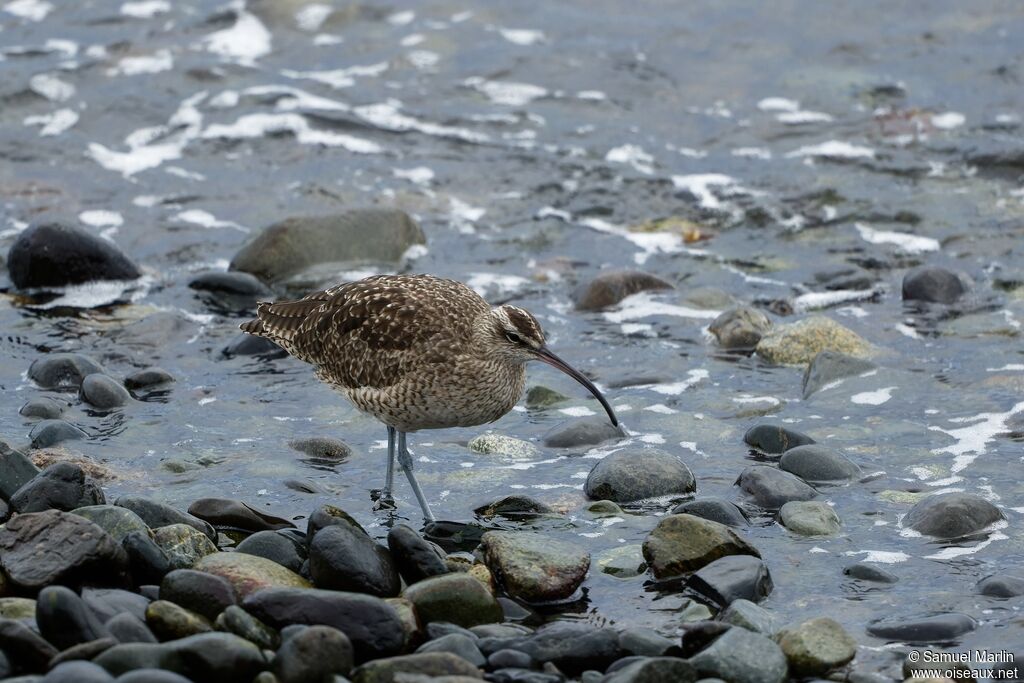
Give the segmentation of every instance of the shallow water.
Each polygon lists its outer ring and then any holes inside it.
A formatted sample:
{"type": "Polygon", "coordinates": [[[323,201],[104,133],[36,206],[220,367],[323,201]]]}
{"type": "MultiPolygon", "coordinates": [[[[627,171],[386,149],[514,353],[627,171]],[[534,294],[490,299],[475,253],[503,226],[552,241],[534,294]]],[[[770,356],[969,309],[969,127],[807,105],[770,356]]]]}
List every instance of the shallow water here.
{"type": "MultiPolygon", "coordinates": [[[[38,392],[23,374],[47,350],[80,350],[100,360],[114,376],[158,364],[179,378],[168,392],[111,414],[95,414],[77,404],[66,417],[91,435],[69,447],[104,463],[115,475],[107,494],[146,493],[184,507],[200,496],[238,497],[282,516],[301,517],[323,502],[335,502],[384,534],[369,509],[368,491],[382,479],[384,429],[323,386],[298,361],[220,357],[241,319],[215,314],[185,286],[192,272],[223,268],[249,235],[278,218],[374,204],[404,208],[422,223],[429,245],[407,268],[467,280],[493,302],[514,301],[538,314],[557,352],[606,387],[631,374],[655,380],[606,392],[632,436],[620,446],[653,445],[681,455],[697,476],[700,494],[736,498],[735,477],[752,461],[740,437],[763,414],[843,450],[876,479],[822,492],[844,521],[837,539],[798,539],[765,517],[746,531],[772,571],[776,589],[764,604],[789,622],[825,613],[841,621],[865,647],[858,658],[883,666],[890,658],[863,626],[877,616],[934,610],[963,610],[983,623],[960,646],[995,648],[1021,643],[1020,603],[973,596],[974,582],[995,571],[1021,572],[1024,554],[1021,454],[1024,295],[1020,48],[1024,19],[1018,3],[769,3],[522,3],[507,6],[443,2],[350,6],[329,15],[310,2],[20,2],[0,6],[0,249],[37,215],[55,210],[123,247],[148,272],[130,304],[80,312],[26,308],[12,295],[0,299],[0,341],[7,359],[0,367],[0,436],[23,443],[31,426],[17,409],[38,392]],[[723,354],[709,344],[704,329],[724,301],[702,306],[690,294],[713,287],[743,302],[787,302],[799,312],[821,309],[878,346],[881,371],[801,400],[801,370],[723,354]],[[976,492],[1002,507],[1009,524],[959,550],[900,532],[900,520],[915,494],[940,490],[976,492]],[[602,269],[638,267],[677,283],[677,291],[635,297],[609,313],[574,313],[569,292],[602,269]],[[968,299],[941,315],[920,316],[899,301],[904,270],[925,262],[963,270],[977,283],[968,299]],[[317,435],[340,437],[354,448],[353,458],[335,466],[309,460],[287,447],[292,438],[317,435]],[[852,264],[864,267],[876,294],[826,293],[813,275],[852,264]],[[841,567],[861,558],[882,562],[902,580],[891,587],[845,581],[841,567]],[[626,227],[671,216],[694,222],[708,238],[688,245],[673,233],[631,233],[626,227]],[[1017,162],[986,163],[984,153],[1015,151],[1017,162]]],[[[570,524],[551,524],[550,532],[577,540],[594,554],[642,540],[665,508],[607,525],[584,515],[583,478],[608,447],[585,452],[544,451],[531,463],[473,454],[464,445],[482,428],[414,434],[421,482],[440,517],[467,521],[478,503],[509,493],[528,493],[565,511],[570,524]]],[[[593,571],[576,610],[592,619],[675,631],[680,597],[593,571]]],[[[554,425],[600,407],[566,377],[537,366],[529,378],[574,397],[554,410],[512,412],[492,428],[518,438],[537,439],[554,425]]],[[[100,301],[108,291],[71,291],[65,304],[100,301]]],[[[418,523],[414,498],[399,485],[400,512],[418,523]]]]}

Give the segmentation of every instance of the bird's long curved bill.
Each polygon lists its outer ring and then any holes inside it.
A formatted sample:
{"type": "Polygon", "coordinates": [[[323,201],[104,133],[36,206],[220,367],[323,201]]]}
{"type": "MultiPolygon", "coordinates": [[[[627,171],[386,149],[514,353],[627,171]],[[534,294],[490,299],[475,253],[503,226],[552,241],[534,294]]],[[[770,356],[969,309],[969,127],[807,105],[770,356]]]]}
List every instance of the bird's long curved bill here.
{"type": "Polygon", "coordinates": [[[587,389],[601,404],[608,415],[613,426],[618,426],[619,422],[612,408],[606,399],[593,383],[586,377],[544,346],[537,350],[537,356],[539,360],[558,369],[573,378],[587,389]]]}

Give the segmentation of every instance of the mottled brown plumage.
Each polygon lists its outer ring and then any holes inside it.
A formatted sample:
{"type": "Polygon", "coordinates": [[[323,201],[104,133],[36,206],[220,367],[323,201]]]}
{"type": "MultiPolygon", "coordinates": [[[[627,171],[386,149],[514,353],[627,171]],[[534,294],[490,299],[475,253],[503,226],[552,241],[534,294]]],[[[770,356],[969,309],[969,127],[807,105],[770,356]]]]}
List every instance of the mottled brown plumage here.
{"type": "MultiPolygon", "coordinates": [[[[343,393],[354,405],[396,430],[404,453],[405,433],[422,429],[474,426],[494,421],[514,408],[525,387],[525,364],[533,359],[547,362],[579,380],[599,399],[615,424],[614,412],[590,382],[547,349],[544,334],[536,318],[523,309],[508,305],[493,308],[463,283],[426,275],[381,275],[311,293],[300,300],[258,304],[257,318],[240,326],[243,331],[272,340],[293,356],[314,366],[317,376],[343,393]]],[[[429,512],[411,473],[412,461],[399,455],[428,518],[429,512]]],[[[390,491],[390,459],[389,476],[384,492],[390,491]]]]}

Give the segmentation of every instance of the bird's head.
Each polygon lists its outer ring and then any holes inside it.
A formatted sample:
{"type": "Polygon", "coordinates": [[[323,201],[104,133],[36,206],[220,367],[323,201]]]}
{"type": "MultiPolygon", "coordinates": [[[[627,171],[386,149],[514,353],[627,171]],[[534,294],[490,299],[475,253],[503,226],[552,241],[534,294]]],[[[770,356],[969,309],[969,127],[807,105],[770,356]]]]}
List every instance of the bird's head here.
{"type": "Polygon", "coordinates": [[[547,346],[545,336],[541,325],[533,315],[524,309],[508,304],[492,308],[482,331],[485,338],[483,346],[489,354],[499,356],[504,362],[522,365],[531,361],[539,361],[554,367],[568,375],[585,387],[602,405],[613,425],[618,425],[618,419],[607,400],[590,380],[551,351],[547,346]]]}

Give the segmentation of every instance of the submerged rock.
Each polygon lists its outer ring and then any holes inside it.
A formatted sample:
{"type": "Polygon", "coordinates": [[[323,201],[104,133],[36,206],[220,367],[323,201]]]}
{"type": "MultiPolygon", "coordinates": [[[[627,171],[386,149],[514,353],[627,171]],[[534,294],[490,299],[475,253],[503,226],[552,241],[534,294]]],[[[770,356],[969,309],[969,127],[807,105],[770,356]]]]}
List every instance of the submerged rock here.
{"type": "Polygon", "coordinates": [[[813,316],[791,324],[778,326],[761,338],[756,348],[756,353],[767,362],[780,365],[809,363],[822,350],[832,350],[856,357],[865,357],[871,354],[871,345],[858,335],[835,321],[823,316],[813,316]]]}
{"type": "Polygon", "coordinates": [[[495,433],[486,433],[477,436],[470,440],[468,446],[470,451],[486,455],[500,455],[525,459],[537,456],[541,451],[531,442],[495,433]]]}
{"type": "Polygon", "coordinates": [[[588,476],[584,488],[586,495],[592,499],[613,501],[620,504],[644,499],[670,495],[681,496],[696,490],[696,481],[691,471],[678,457],[657,449],[621,450],[605,457],[594,466],[588,476]]]}
{"type": "Polygon", "coordinates": [[[818,501],[790,501],[783,505],[779,512],[779,520],[781,524],[791,531],[804,536],[827,535],[833,535],[838,533],[841,527],[840,519],[833,509],[825,503],[818,501]]]}
{"type": "Polygon", "coordinates": [[[612,426],[605,415],[581,418],[577,418],[557,425],[547,432],[543,438],[544,445],[550,448],[571,448],[588,447],[612,440],[617,440],[624,437],[625,433],[621,426],[612,426]]]}
{"type": "Polygon", "coordinates": [[[605,551],[597,558],[596,563],[603,573],[623,579],[639,576],[647,571],[648,566],[643,554],[642,545],[636,544],[630,544],[611,548],[605,551]]]}
{"type": "Polygon", "coordinates": [[[859,562],[848,566],[843,569],[843,574],[859,580],[882,583],[896,583],[900,579],[894,574],[872,564],[865,562],[859,562]]]}
{"type": "Polygon", "coordinates": [[[683,502],[672,509],[671,514],[688,514],[733,527],[742,527],[747,525],[747,519],[742,510],[734,503],[719,498],[707,497],[683,502]]]}
{"type": "Polygon", "coordinates": [[[727,526],[688,514],[678,514],[663,518],[643,543],[643,554],[657,579],[670,578],[696,570],[726,555],[744,554],[760,557],[758,550],[741,538],[727,526]]]}
{"type": "Polygon", "coordinates": [[[102,366],[90,357],[75,353],[51,353],[36,360],[29,366],[28,375],[36,384],[45,389],[79,388],[85,376],[92,374],[104,372],[102,366]]]}
{"type": "Polygon", "coordinates": [[[819,444],[811,444],[792,448],[784,452],[779,462],[780,469],[791,473],[812,484],[827,483],[837,483],[859,478],[862,471],[858,466],[839,452],[819,444]]]}
{"type": "Polygon", "coordinates": [[[86,439],[87,435],[82,429],[61,419],[49,419],[38,422],[31,430],[29,436],[33,448],[40,449],[47,448],[66,441],[86,439]]]}
{"type": "Polygon", "coordinates": [[[770,637],[774,636],[776,619],[772,613],[750,600],[743,598],[738,598],[731,601],[725,609],[717,615],[717,620],[770,637]]]}
{"type": "Polygon", "coordinates": [[[777,641],[788,661],[792,675],[801,677],[822,676],[852,660],[856,653],[857,642],[835,621],[826,617],[819,617],[781,630],[777,636],[777,641]]]}
{"type": "Polygon", "coordinates": [[[737,350],[752,350],[757,346],[761,339],[772,327],[770,319],[760,310],[747,306],[742,306],[725,311],[712,321],[708,328],[723,348],[737,350]]]}
{"type": "Polygon", "coordinates": [[[23,589],[31,591],[55,584],[76,585],[86,582],[102,585],[118,584],[122,582],[127,568],[127,558],[123,550],[107,533],[91,522],[76,515],[56,510],[48,510],[43,512],[19,514],[0,527],[0,565],[10,582],[23,589]]]}
{"type": "Polygon", "coordinates": [[[956,274],[946,269],[935,266],[925,266],[909,272],[905,275],[902,285],[902,298],[906,301],[921,301],[946,304],[952,303],[959,299],[967,290],[964,281],[956,274]]]}
{"type": "Polygon", "coordinates": [[[992,597],[1005,598],[1015,597],[1024,595],[1024,578],[1002,574],[997,574],[985,578],[979,581],[976,586],[976,590],[979,594],[992,597]]]}
{"type": "Polygon", "coordinates": [[[43,419],[59,419],[69,405],[66,402],[49,396],[43,396],[31,399],[24,404],[19,410],[19,414],[25,417],[43,419]]]}
{"type": "Polygon", "coordinates": [[[329,460],[343,460],[349,458],[352,454],[352,449],[341,440],[328,437],[309,437],[289,441],[288,446],[293,449],[314,458],[329,460]]]}
{"type": "Polygon", "coordinates": [[[751,466],[742,471],[736,483],[754,504],[768,510],[776,510],[782,507],[785,503],[796,500],[809,500],[817,496],[816,490],[794,475],[768,466],[751,466]]]}
{"type": "Polygon", "coordinates": [[[866,627],[869,635],[891,641],[901,641],[909,643],[937,643],[954,641],[966,633],[973,631],[977,626],[977,621],[965,614],[951,612],[923,615],[901,615],[874,621],[866,627]]]}
{"type": "Polygon", "coordinates": [[[1005,518],[1003,513],[990,502],[974,494],[952,492],[929,496],[916,503],[903,519],[903,525],[929,536],[945,539],[958,538],[979,532],[995,522],[1005,518]]]}
{"type": "Polygon", "coordinates": [[[272,530],[294,528],[294,524],[286,520],[262,512],[238,500],[218,498],[202,498],[193,502],[188,509],[189,514],[216,527],[235,529],[253,532],[265,530],[272,530]]]}
{"type": "Polygon", "coordinates": [[[752,427],[745,432],[743,439],[746,444],[757,450],[767,454],[780,454],[794,447],[815,443],[814,439],[802,433],[790,430],[782,426],[770,424],[759,424],[752,427]]]}
{"type": "Polygon", "coordinates": [[[538,410],[547,408],[562,402],[568,400],[568,397],[561,393],[542,385],[535,385],[526,392],[525,401],[526,407],[531,410],[538,410]]]}
{"type": "Polygon", "coordinates": [[[292,217],[269,226],[239,251],[231,261],[230,270],[248,272],[265,282],[281,281],[317,264],[340,262],[349,263],[378,263],[397,264],[410,246],[426,243],[423,231],[407,213],[393,209],[356,209],[325,216],[292,217]]]}
{"type": "Polygon", "coordinates": [[[7,267],[12,282],[19,288],[63,286],[101,280],[134,280],[141,276],[139,268],[113,243],[95,236],[81,228],[56,222],[39,222],[20,233],[8,252],[7,267]]]}
{"type": "Polygon", "coordinates": [[[823,350],[813,357],[804,373],[802,381],[803,398],[806,399],[830,384],[844,378],[863,374],[876,368],[875,364],[869,361],[832,350],[823,350]]]}
{"type": "Polygon", "coordinates": [[[600,274],[588,283],[578,288],[572,296],[577,310],[584,311],[597,311],[617,304],[628,296],[642,291],[674,289],[672,284],[656,276],[638,271],[616,271],[600,274]]]}
{"type": "Polygon", "coordinates": [[[584,579],[590,566],[590,554],[577,545],[528,531],[491,531],[483,535],[481,546],[484,561],[499,584],[503,587],[510,597],[528,602],[547,602],[565,599],[573,595],[584,579]]]}
{"type": "Polygon", "coordinates": [[[553,508],[546,504],[529,496],[512,494],[498,498],[474,509],[474,513],[481,517],[489,517],[500,516],[512,519],[524,519],[531,518],[541,515],[554,513],[553,508]]]}
{"type": "Polygon", "coordinates": [[[94,407],[103,410],[123,406],[132,400],[126,388],[107,375],[99,373],[92,373],[83,379],[81,387],[81,398],[94,407]]]}
{"type": "Polygon", "coordinates": [[[174,378],[168,371],[158,367],[149,367],[133,372],[126,377],[124,384],[127,389],[134,390],[146,389],[175,381],[174,378]]]}

